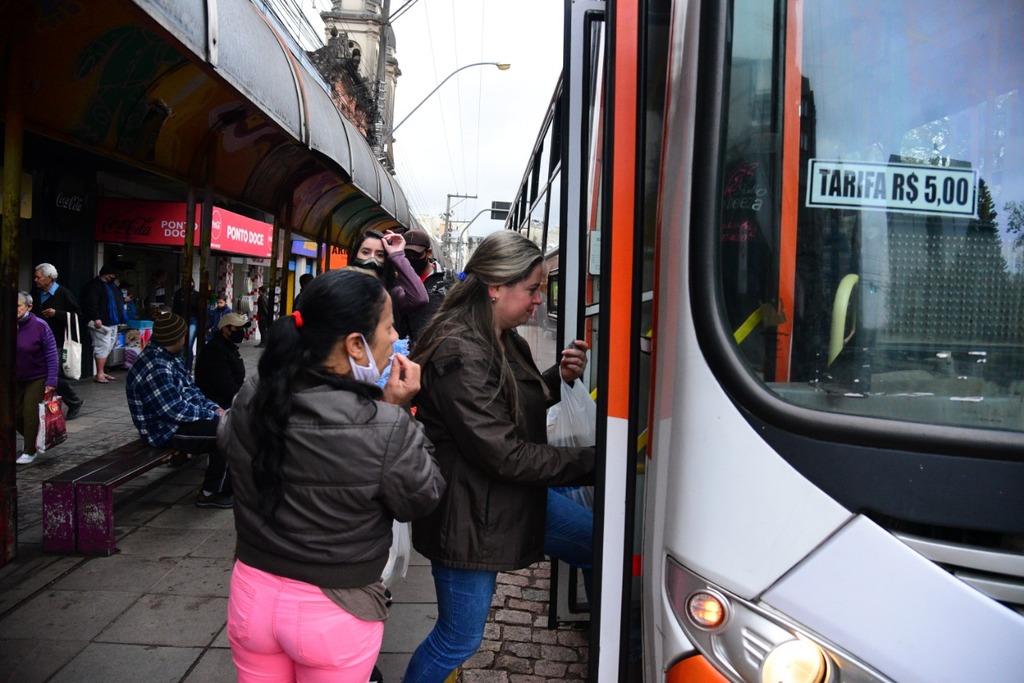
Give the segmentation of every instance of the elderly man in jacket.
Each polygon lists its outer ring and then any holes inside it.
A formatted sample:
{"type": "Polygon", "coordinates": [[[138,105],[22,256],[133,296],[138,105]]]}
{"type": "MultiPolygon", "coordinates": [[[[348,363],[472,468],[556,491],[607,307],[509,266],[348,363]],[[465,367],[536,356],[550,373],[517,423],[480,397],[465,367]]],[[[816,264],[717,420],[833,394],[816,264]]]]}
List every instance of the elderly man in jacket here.
{"type": "MultiPolygon", "coordinates": [[[[41,263],[35,267],[33,280],[35,285],[31,294],[36,304],[37,315],[50,327],[59,354],[63,346],[66,333],[73,333],[74,338],[80,338],[81,327],[70,331],[67,326],[67,313],[72,315],[71,322],[74,326],[81,309],[77,300],[69,289],[61,286],[57,283],[58,271],[51,263],[41,263]]],[[[59,366],[57,392],[68,407],[65,419],[72,420],[78,416],[84,401],[78,394],[64,373],[63,368],[59,366]]]]}

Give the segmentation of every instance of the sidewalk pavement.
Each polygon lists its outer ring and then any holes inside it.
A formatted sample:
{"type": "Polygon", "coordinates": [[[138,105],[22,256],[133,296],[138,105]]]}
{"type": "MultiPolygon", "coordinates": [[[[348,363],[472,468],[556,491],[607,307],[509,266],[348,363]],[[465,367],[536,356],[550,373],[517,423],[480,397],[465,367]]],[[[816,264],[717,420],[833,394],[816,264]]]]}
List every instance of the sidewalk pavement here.
{"type": "MultiPolygon", "coordinates": [[[[83,379],[75,385],[85,402],[78,419],[68,422],[69,439],[50,453],[41,454],[31,466],[18,466],[18,556],[0,571],[0,680],[12,683],[45,681],[188,682],[235,681],[236,674],[225,629],[228,591],[235,538],[232,511],[195,508],[194,501],[206,464],[204,457],[177,468],[159,467],[115,490],[115,517],[118,552],[108,558],[42,553],[42,481],[138,437],[124,399],[124,370],[113,369],[117,380],[106,385],[83,379]]],[[[500,574],[483,646],[456,676],[462,683],[537,683],[587,679],[587,631],[568,626],[547,630],[548,565],[542,562],[524,570],[500,574]]],[[[414,553],[406,578],[397,583],[378,664],[387,683],[399,682],[410,654],[432,627],[436,616],[436,602],[428,561],[414,553]]],[[[240,347],[249,374],[255,372],[260,352],[250,340],[240,347]]]]}

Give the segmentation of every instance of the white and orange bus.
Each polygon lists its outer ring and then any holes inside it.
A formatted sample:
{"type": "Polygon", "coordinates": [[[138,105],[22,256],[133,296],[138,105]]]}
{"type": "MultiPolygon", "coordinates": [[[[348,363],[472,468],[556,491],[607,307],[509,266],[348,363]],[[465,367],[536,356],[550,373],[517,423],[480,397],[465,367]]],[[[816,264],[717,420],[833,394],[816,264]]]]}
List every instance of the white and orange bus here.
{"type": "Polygon", "coordinates": [[[566,0],[564,69],[506,226],[526,234],[551,254],[550,306],[526,332],[543,358],[578,334],[591,342],[590,385],[597,390],[600,469],[596,497],[596,588],[590,608],[592,681],[914,682],[1024,680],[1024,54],[1024,6],[1019,1],[873,0],[566,0]]]}

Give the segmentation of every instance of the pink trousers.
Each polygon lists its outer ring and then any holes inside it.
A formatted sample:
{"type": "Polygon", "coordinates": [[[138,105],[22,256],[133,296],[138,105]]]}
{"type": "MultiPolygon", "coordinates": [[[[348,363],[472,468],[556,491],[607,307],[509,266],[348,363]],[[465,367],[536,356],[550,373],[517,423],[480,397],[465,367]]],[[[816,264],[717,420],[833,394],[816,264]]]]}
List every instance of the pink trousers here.
{"type": "Polygon", "coordinates": [[[229,595],[227,629],[239,682],[306,682],[367,683],[382,643],[384,621],[363,621],[349,614],[332,601],[316,586],[267,573],[235,561],[229,595]]]}

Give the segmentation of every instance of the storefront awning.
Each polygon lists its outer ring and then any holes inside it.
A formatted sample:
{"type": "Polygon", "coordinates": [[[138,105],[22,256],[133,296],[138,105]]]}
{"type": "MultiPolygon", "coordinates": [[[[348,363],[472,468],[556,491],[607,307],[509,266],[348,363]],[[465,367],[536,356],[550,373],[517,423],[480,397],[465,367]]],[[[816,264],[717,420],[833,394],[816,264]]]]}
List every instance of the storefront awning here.
{"type": "Polygon", "coordinates": [[[363,136],[340,112],[314,77],[293,56],[274,27],[249,0],[101,0],[56,2],[0,0],[0,38],[20,51],[23,75],[21,105],[25,128],[202,188],[209,174],[215,194],[284,218],[286,228],[311,239],[345,245],[364,229],[408,228],[413,222],[402,190],[374,157],[363,136]]]}

